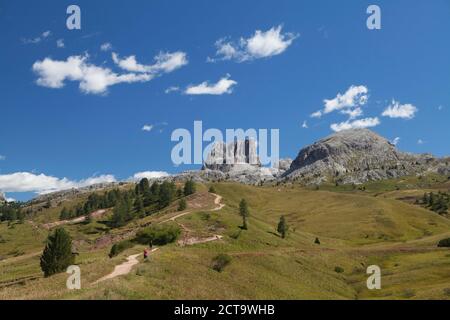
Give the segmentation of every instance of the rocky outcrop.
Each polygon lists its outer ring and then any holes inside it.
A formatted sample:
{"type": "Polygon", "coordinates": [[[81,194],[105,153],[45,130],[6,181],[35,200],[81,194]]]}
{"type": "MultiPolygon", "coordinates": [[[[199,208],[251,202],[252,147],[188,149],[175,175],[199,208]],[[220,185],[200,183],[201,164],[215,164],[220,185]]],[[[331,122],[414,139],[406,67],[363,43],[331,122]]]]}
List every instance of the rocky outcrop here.
{"type": "Polygon", "coordinates": [[[242,141],[237,141],[227,144],[220,142],[214,144],[203,166],[201,171],[193,171],[185,172],[177,176],[180,179],[191,178],[198,181],[232,181],[247,184],[260,184],[265,182],[274,181],[278,179],[282,173],[288,169],[292,161],[291,159],[281,159],[275,168],[262,167],[257,153],[257,146],[255,141],[251,139],[242,141]]]}
{"type": "Polygon", "coordinates": [[[395,146],[386,139],[367,129],[354,129],[339,132],[332,135],[302,149],[287,171],[283,175],[284,179],[300,181],[305,184],[320,184],[326,182],[348,184],[359,184],[367,181],[394,178],[423,172],[437,161],[432,155],[416,155],[404,153],[397,150],[395,146]]]}
{"type": "Polygon", "coordinates": [[[261,167],[261,164],[257,155],[257,149],[256,142],[252,139],[247,139],[243,141],[237,141],[227,144],[223,142],[218,142],[213,145],[204,164],[203,169],[216,170],[223,172],[227,172],[240,167],[246,168],[250,166],[261,167]]]}

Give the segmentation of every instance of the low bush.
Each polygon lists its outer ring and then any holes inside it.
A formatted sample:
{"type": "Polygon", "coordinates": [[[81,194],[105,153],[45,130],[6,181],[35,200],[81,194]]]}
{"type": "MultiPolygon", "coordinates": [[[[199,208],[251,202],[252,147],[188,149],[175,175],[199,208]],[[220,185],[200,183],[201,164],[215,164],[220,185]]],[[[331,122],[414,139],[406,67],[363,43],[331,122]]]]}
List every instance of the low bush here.
{"type": "Polygon", "coordinates": [[[343,273],[344,271],[344,269],[342,267],[338,266],[336,266],[334,270],[336,273],[343,273]]]}
{"type": "Polygon", "coordinates": [[[450,238],[446,238],[448,239],[443,239],[439,241],[438,246],[439,247],[450,247],[450,238]]]}
{"type": "Polygon", "coordinates": [[[148,244],[163,245],[174,242],[178,237],[181,233],[180,228],[175,224],[163,224],[161,225],[153,225],[142,230],[137,233],[136,237],[136,241],[141,244],[148,245],[148,244]]]}
{"type": "Polygon", "coordinates": [[[111,258],[116,256],[127,249],[128,249],[134,246],[133,242],[127,240],[114,244],[112,247],[110,251],[109,256],[111,258]]]}
{"type": "Polygon", "coordinates": [[[225,267],[230,264],[232,259],[231,258],[229,255],[225,254],[219,254],[213,259],[212,263],[212,267],[215,271],[220,272],[222,272],[225,267]]]}

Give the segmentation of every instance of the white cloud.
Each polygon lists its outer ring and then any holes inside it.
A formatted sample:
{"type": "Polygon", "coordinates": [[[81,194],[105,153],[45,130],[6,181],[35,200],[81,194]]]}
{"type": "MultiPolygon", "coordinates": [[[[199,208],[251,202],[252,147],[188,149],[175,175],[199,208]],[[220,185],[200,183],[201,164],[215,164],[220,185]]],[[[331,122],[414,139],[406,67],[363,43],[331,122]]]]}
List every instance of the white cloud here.
{"type": "Polygon", "coordinates": [[[339,123],[335,123],[330,126],[333,131],[338,132],[344,130],[362,128],[374,127],[380,124],[380,120],[376,117],[374,118],[366,118],[352,121],[348,120],[344,122],[339,123]]]}
{"type": "Polygon", "coordinates": [[[302,125],[302,128],[307,129],[308,128],[307,121],[305,120],[302,125]]]}
{"type": "Polygon", "coordinates": [[[344,114],[348,115],[350,120],[356,119],[357,118],[361,116],[362,116],[363,112],[361,108],[359,107],[358,107],[354,109],[347,109],[341,110],[341,113],[344,114]]]}
{"type": "Polygon", "coordinates": [[[320,111],[317,111],[311,114],[310,117],[315,118],[321,118],[322,116],[322,111],[318,110],[320,111]]]}
{"type": "Polygon", "coordinates": [[[338,93],[336,97],[332,99],[324,99],[324,109],[316,111],[310,115],[313,118],[320,118],[324,115],[335,111],[339,111],[343,114],[349,115],[349,120],[355,119],[363,115],[363,111],[361,107],[367,103],[368,99],[368,89],[366,86],[360,85],[359,86],[351,85],[344,94],[338,93]]]}
{"type": "Polygon", "coordinates": [[[49,37],[51,36],[51,31],[45,31],[40,35],[34,38],[28,38],[30,39],[24,38],[23,37],[22,42],[25,44],[37,44],[49,37]]]}
{"type": "Polygon", "coordinates": [[[218,40],[215,44],[217,50],[216,53],[217,59],[213,58],[209,58],[208,61],[213,62],[217,60],[234,60],[241,62],[252,60],[260,58],[265,58],[281,54],[289,47],[298,35],[291,33],[282,33],[282,27],[281,25],[277,27],[273,27],[267,31],[256,30],[253,36],[247,39],[241,38],[238,43],[228,42],[224,39],[218,40]]]}
{"type": "Polygon", "coordinates": [[[146,131],[149,132],[155,127],[152,125],[146,125],[148,124],[144,125],[142,128],[142,131],[146,131]]]}
{"type": "Polygon", "coordinates": [[[326,99],[324,101],[325,107],[323,111],[324,114],[330,113],[334,111],[348,108],[352,108],[361,106],[367,103],[368,99],[368,88],[362,85],[358,86],[352,85],[344,94],[338,93],[336,97],[330,100],[326,99]]]}
{"type": "Polygon", "coordinates": [[[400,143],[401,138],[399,137],[398,137],[394,138],[394,139],[391,143],[394,145],[398,145],[399,141],[400,143]]]}
{"type": "Polygon", "coordinates": [[[104,43],[100,46],[100,50],[105,52],[111,50],[112,48],[112,47],[111,43],[107,42],[108,43],[104,43]]]}
{"type": "Polygon", "coordinates": [[[425,143],[422,139],[418,139],[417,144],[421,145],[425,143]]]}
{"type": "Polygon", "coordinates": [[[168,88],[165,91],[166,95],[167,94],[174,92],[177,92],[181,89],[177,86],[172,86],[168,88]]]}
{"type": "Polygon", "coordinates": [[[441,105],[439,105],[438,108],[439,111],[441,111],[445,108],[441,105]]]}
{"type": "Polygon", "coordinates": [[[56,46],[59,48],[63,48],[65,47],[64,40],[62,39],[58,39],[56,42],[56,46]]]}
{"type": "Polygon", "coordinates": [[[88,63],[88,55],[81,56],[69,56],[66,61],[54,60],[48,57],[41,61],[36,61],[33,65],[32,70],[39,76],[36,82],[38,85],[50,88],[63,88],[66,80],[74,81],[78,81],[80,90],[85,93],[96,94],[102,94],[107,92],[108,87],[116,84],[125,83],[144,82],[152,80],[153,76],[148,74],[139,74],[129,73],[120,75],[113,72],[108,68],[101,67],[88,63]]]}
{"type": "Polygon", "coordinates": [[[170,176],[170,174],[166,172],[162,171],[145,171],[143,172],[139,172],[133,175],[133,177],[129,178],[129,180],[134,181],[138,181],[144,178],[151,179],[155,179],[159,178],[166,177],[170,176]]]}
{"type": "Polygon", "coordinates": [[[157,123],[151,124],[146,124],[140,129],[143,131],[149,132],[151,131],[159,128],[159,130],[158,130],[160,133],[163,132],[163,127],[167,126],[169,124],[166,122],[161,122],[157,123]]]}
{"type": "Polygon", "coordinates": [[[6,160],[6,156],[2,155],[0,155],[0,161],[6,160]]]}
{"type": "Polygon", "coordinates": [[[400,104],[398,101],[392,100],[391,104],[386,108],[382,114],[382,116],[393,118],[411,119],[414,118],[415,114],[418,110],[418,108],[417,108],[411,104],[400,104]]]}
{"type": "Polygon", "coordinates": [[[114,62],[122,69],[130,72],[147,73],[153,74],[164,73],[169,73],[188,64],[187,56],[186,53],[178,51],[173,53],[161,53],[154,58],[155,63],[151,65],[146,65],[138,63],[134,55],[129,56],[122,59],[119,58],[118,54],[112,52],[112,58],[114,62]]]}
{"type": "Polygon", "coordinates": [[[10,174],[0,175],[0,190],[4,192],[34,192],[39,194],[43,194],[58,191],[89,186],[95,184],[102,183],[115,182],[116,180],[113,175],[104,175],[92,177],[78,181],[73,181],[66,178],[59,178],[42,174],[37,175],[37,174],[26,172],[18,172],[10,174]]]}
{"type": "Polygon", "coordinates": [[[191,95],[214,95],[231,94],[234,86],[238,83],[233,80],[229,79],[231,75],[227,75],[219,80],[216,84],[210,84],[206,81],[198,85],[189,86],[185,91],[186,94],[191,95]]]}
{"type": "Polygon", "coordinates": [[[9,203],[16,202],[16,199],[8,197],[4,200],[7,200],[5,201],[9,203]]]}

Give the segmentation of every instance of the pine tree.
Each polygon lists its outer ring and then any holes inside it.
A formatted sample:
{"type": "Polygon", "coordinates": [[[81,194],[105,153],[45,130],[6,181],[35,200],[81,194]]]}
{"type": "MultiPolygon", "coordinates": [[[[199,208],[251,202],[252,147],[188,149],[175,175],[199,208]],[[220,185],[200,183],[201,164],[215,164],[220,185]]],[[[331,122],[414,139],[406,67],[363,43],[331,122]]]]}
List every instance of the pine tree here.
{"type": "Polygon", "coordinates": [[[75,261],[75,257],[72,253],[72,241],[70,235],[62,228],[58,228],[53,233],[48,236],[46,246],[40,259],[40,264],[41,268],[44,273],[45,277],[47,277],[57,273],[64,272],[68,266],[72,265],[75,261]]]}
{"type": "Polygon", "coordinates": [[[183,211],[187,208],[187,204],[185,199],[183,197],[179,202],[178,211],[183,211]]]}
{"type": "Polygon", "coordinates": [[[247,225],[247,219],[249,216],[250,215],[247,203],[245,199],[242,199],[239,205],[239,213],[243,219],[243,222],[242,229],[247,230],[248,226],[247,225]]]}
{"type": "Polygon", "coordinates": [[[284,216],[281,216],[277,228],[277,232],[280,233],[281,237],[284,239],[289,228],[287,224],[284,216]]]}
{"type": "Polygon", "coordinates": [[[167,181],[164,181],[161,185],[159,195],[159,206],[160,208],[164,208],[168,206],[172,201],[174,197],[176,188],[175,184],[167,181]]]}
{"type": "Polygon", "coordinates": [[[192,179],[185,181],[184,190],[184,195],[187,196],[188,196],[195,193],[196,191],[196,186],[193,180],[192,179]]]}
{"type": "Polygon", "coordinates": [[[119,227],[124,225],[126,221],[127,208],[126,204],[123,200],[119,200],[115,207],[114,207],[112,219],[112,223],[115,227],[119,227]]]}
{"type": "Polygon", "coordinates": [[[135,200],[134,206],[137,214],[141,218],[145,216],[145,213],[143,201],[141,195],[138,195],[135,200]]]}

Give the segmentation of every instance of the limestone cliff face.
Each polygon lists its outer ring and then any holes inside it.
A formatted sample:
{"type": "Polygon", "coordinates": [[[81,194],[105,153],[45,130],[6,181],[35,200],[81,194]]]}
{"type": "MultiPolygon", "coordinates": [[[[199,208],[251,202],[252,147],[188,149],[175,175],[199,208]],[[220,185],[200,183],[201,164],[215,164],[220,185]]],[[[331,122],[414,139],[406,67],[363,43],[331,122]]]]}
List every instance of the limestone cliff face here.
{"type": "Polygon", "coordinates": [[[215,143],[208,156],[204,164],[203,169],[216,170],[223,172],[228,172],[236,169],[240,167],[243,168],[247,168],[250,166],[261,167],[259,159],[257,155],[257,149],[256,142],[251,139],[241,141],[237,141],[227,144],[223,142],[219,142],[215,143]]]}
{"type": "Polygon", "coordinates": [[[346,184],[351,183],[357,184],[372,180],[379,180],[404,176],[424,172],[436,159],[429,155],[413,155],[398,151],[394,145],[384,138],[367,129],[354,129],[339,132],[332,135],[302,149],[288,170],[284,173],[283,177],[289,180],[297,180],[307,184],[319,184],[325,182],[333,182],[346,184]]]}

